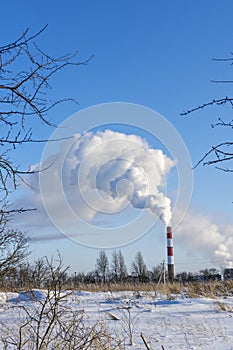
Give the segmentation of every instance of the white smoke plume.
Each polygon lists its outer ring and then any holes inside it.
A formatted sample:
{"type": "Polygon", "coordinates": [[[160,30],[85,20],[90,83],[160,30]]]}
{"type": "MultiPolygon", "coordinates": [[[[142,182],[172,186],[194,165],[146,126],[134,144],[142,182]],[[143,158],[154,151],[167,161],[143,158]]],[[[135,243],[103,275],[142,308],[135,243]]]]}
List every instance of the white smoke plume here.
{"type": "Polygon", "coordinates": [[[222,264],[229,267],[233,267],[233,225],[214,223],[213,219],[198,212],[190,209],[181,223],[175,230],[174,235],[177,243],[185,247],[185,250],[190,254],[191,258],[199,254],[206,260],[215,265],[219,266],[222,264]]]}
{"type": "Polygon", "coordinates": [[[117,132],[107,130],[95,133],[88,133],[77,140],[71,153],[71,157],[76,165],[72,170],[72,182],[74,185],[79,175],[79,186],[83,195],[92,208],[94,206],[97,210],[111,212],[122,208],[129,203],[135,208],[143,209],[147,208],[161,218],[165,224],[169,224],[171,217],[171,202],[169,198],[164,195],[161,189],[165,187],[165,177],[169,172],[174,163],[171,159],[166,156],[161,150],[150,148],[146,141],[142,140],[139,136],[131,135],[127,135],[117,132]],[[97,203],[93,197],[91,192],[95,192],[98,191],[97,203]]]}
{"type": "MultiPolygon", "coordinates": [[[[168,225],[171,219],[171,200],[163,193],[166,188],[165,178],[175,163],[159,149],[152,149],[147,142],[137,135],[129,135],[109,130],[95,132],[89,132],[81,136],[76,134],[73,140],[67,140],[57,153],[47,159],[40,165],[41,169],[48,167],[42,174],[44,178],[43,193],[44,200],[49,202],[59,220],[68,219],[63,217],[63,212],[61,195],[63,195],[73,210],[82,219],[90,221],[99,213],[116,213],[126,208],[130,205],[139,209],[147,209],[154,213],[168,225]],[[58,188],[62,181],[63,194],[59,193],[58,188]]],[[[32,174],[28,183],[34,189],[33,200],[38,207],[40,199],[38,174],[32,174]]],[[[36,165],[31,169],[35,170],[40,168],[36,165]]]]}

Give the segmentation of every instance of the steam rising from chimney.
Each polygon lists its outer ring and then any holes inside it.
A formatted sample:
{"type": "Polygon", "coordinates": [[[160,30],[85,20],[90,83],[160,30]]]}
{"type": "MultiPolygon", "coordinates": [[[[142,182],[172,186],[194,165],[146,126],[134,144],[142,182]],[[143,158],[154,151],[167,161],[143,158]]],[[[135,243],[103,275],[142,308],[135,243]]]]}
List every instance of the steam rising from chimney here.
{"type": "Polygon", "coordinates": [[[191,208],[186,214],[183,220],[177,228],[176,226],[176,244],[183,246],[190,257],[190,261],[199,255],[204,260],[203,264],[209,262],[215,266],[233,267],[233,224],[227,224],[225,218],[222,224],[215,222],[214,218],[209,217],[191,208]]]}
{"type": "Polygon", "coordinates": [[[95,134],[89,132],[82,136],[76,135],[76,141],[70,151],[64,165],[65,169],[70,169],[70,186],[74,188],[70,192],[70,196],[78,194],[74,190],[78,185],[82,196],[90,207],[95,208],[96,213],[105,211],[114,213],[118,209],[123,207],[129,202],[134,208],[141,209],[148,209],[162,219],[167,226],[170,222],[171,218],[171,200],[161,191],[165,186],[165,177],[174,165],[174,162],[159,149],[150,148],[147,142],[138,136],[134,135],[129,135],[109,130],[96,132],[95,134]],[[98,193],[98,198],[94,198],[93,193],[98,193]]]}

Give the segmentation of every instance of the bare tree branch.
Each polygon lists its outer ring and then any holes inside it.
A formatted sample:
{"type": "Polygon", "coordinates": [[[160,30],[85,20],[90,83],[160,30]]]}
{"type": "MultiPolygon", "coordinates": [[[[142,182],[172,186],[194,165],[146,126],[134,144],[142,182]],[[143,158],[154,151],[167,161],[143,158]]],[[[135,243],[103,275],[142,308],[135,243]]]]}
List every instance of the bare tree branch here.
{"type": "Polygon", "coordinates": [[[87,64],[93,56],[86,60],[82,61],[77,60],[78,51],[55,57],[46,53],[39,47],[35,41],[47,29],[47,25],[35,34],[29,35],[29,31],[27,28],[20,37],[14,41],[10,43],[0,47],[0,125],[1,129],[0,142],[1,149],[0,158],[0,192],[7,196],[9,192],[9,187],[11,183],[15,189],[16,185],[16,178],[19,174],[23,175],[29,173],[28,171],[20,171],[18,166],[11,162],[9,157],[10,151],[23,144],[48,141],[43,139],[37,140],[32,137],[32,118],[37,117],[44,124],[51,126],[56,126],[56,123],[52,121],[48,118],[48,113],[55,107],[64,102],[71,102],[78,103],[72,98],[64,98],[54,101],[49,98],[48,92],[51,88],[50,83],[52,77],[67,68],[72,67],[77,67],[87,64]]]}
{"type": "MultiPolygon", "coordinates": [[[[233,141],[226,141],[211,147],[211,149],[207,152],[204,155],[197,163],[194,167],[194,169],[201,164],[206,165],[212,165],[225,162],[224,164],[233,160],[233,150],[231,151],[233,145],[233,141]]],[[[180,116],[186,116],[193,112],[203,109],[207,107],[216,105],[221,106],[227,104],[233,108],[233,98],[227,96],[219,99],[213,99],[213,100],[188,110],[182,112],[180,116]]],[[[212,128],[219,127],[219,126],[224,127],[233,128],[233,119],[226,122],[220,117],[217,123],[211,125],[212,128]]],[[[233,166],[229,167],[230,166],[222,167],[217,166],[216,168],[225,172],[233,172],[233,166]]],[[[224,61],[229,61],[233,63],[233,57],[228,58],[215,58],[212,60],[221,62],[224,61]]],[[[212,82],[217,83],[233,83],[233,80],[212,80],[212,82]]],[[[233,56],[233,53],[230,54],[233,56]]]]}
{"type": "Polygon", "coordinates": [[[205,165],[209,165],[217,163],[224,161],[232,160],[233,158],[233,151],[231,152],[227,152],[223,150],[223,147],[228,146],[226,147],[233,146],[233,142],[224,142],[212,147],[197,163],[194,167],[193,170],[201,164],[205,165]],[[204,162],[204,160],[208,158],[211,154],[214,154],[217,159],[212,160],[204,162]]]}
{"type": "Polygon", "coordinates": [[[214,99],[211,101],[198,106],[193,108],[189,110],[184,111],[181,113],[180,114],[181,116],[185,116],[191,113],[205,108],[209,106],[217,105],[221,105],[225,104],[230,103],[233,108],[233,98],[230,98],[226,96],[225,98],[215,99],[214,99]]]}

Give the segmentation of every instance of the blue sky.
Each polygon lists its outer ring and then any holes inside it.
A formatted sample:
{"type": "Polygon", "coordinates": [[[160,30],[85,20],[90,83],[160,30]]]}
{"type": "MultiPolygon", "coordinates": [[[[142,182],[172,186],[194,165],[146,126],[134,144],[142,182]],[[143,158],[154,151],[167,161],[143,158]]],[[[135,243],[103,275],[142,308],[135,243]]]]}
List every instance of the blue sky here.
{"type": "MultiPolygon", "coordinates": [[[[210,125],[216,121],[219,116],[229,117],[231,110],[227,108],[210,108],[203,111],[194,113],[188,117],[181,117],[179,112],[215,98],[231,94],[231,85],[211,84],[211,79],[231,79],[231,65],[212,61],[212,57],[228,57],[232,51],[231,36],[233,28],[232,18],[233,3],[229,1],[122,1],[70,1],[53,3],[42,0],[36,3],[25,1],[12,3],[4,2],[1,10],[3,14],[0,25],[1,34],[1,43],[7,43],[20,35],[25,28],[29,28],[33,33],[48,23],[48,28],[37,41],[45,51],[55,55],[78,50],[80,62],[94,54],[94,58],[87,65],[64,72],[52,80],[53,89],[51,93],[54,98],[72,96],[79,102],[79,106],[72,104],[62,105],[49,115],[58,124],[76,112],[96,104],[119,101],[140,104],[155,110],[164,116],[175,127],[182,137],[189,151],[192,162],[194,165],[211,145],[230,138],[230,130],[216,128],[212,129],[210,125]]],[[[213,168],[200,166],[194,172],[194,186],[191,206],[197,211],[212,218],[232,224],[232,208],[231,175],[217,171],[213,168]]],[[[93,269],[98,250],[80,246],[68,240],[59,240],[55,242],[45,241],[32,245],[32,258],[45,254],[50,255],[55,253],[57,248],[65,258],[65,263],[72,265],[72,270],[93,269]]],[[[151,231],[146,236],[134,243],[121,249],[130,261],[138,250],[142,251],[149,266],[160,263],[164,256],[165,251],[163,237],[155,237],[151,231]]],[[[208,266],[208,257],[204,255],[200,257],[198,251],[191,259],[187,250],[180,246],[176,252],[177,269],[181,270],[188,264],[191,270],[195,270],[199,260],[208,266]]],[[[35,145],[32,152],[20,148],[14,156],[18,163],[25,167],[40,161],[44,145],[35,145]]],[[[35,122],[36,131],[34,135],[38,138],[47,138],[54,131],[35,122]]],[[[30,233],[30,227],[25,227],[30,233]]]]}

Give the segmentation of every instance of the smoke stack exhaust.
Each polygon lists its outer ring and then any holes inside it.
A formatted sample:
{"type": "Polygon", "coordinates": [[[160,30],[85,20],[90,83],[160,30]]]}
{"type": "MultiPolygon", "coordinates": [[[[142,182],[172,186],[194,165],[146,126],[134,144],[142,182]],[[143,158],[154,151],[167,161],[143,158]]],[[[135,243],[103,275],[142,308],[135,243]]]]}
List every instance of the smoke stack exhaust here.
{"type": "Polygon", "coordinates": [[[167,257],[168,275],[168,281],[172,283],[174,280],[174,259],[173,244],[172,227],[168,226],[167,229],[167,257]]]}

